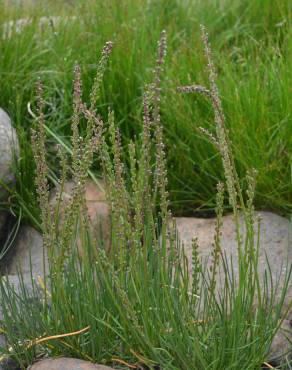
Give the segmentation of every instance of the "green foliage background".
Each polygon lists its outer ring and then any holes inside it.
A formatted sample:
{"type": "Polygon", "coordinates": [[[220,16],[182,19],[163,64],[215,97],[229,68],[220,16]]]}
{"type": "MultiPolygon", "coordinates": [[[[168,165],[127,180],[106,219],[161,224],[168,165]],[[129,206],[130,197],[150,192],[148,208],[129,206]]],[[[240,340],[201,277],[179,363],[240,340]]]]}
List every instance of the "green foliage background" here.
{"type": "MultiPolygon", "coordinates": [[[[149,82],[154,59],[157,40],[162,29],[166,29],[168,37],[168,52],[163,90],[162,117],[165,130],[171,199],[171,205],[177,214],[192,214],[198,211],[214,209],[216,184],[223,176],[221,163],[214,147],[196,128],[201,126],[212,130],[213,113],[202,97],[183,97],[176,92],[176,87],[194,82],[204,84],[206,80],[200,37],[199,24],[203,24],[208,28],[219,75],[219,85],[239,173],[243,176],[248,168],[255,167],[258,171],[255,205],[259,209],[273,210],[286,215],[291,211],[292,133],[291,117],[292,97],[291,91],[292,67],[290,62],[292,51],[291,25],[292,5],[291,0],[184,0],[144,0],[110,1],[91,0],[87,1],[64,1],[41,2],[33,7],[25,6],[12,9],[3,5],[0,14],[0,23],[27,17],[32,17],[32,23],[8,39],[0,39],[0,106],[8,110],[21,134],[22,159],[18,164],[21,170],[15,203],[16,208],[26,207],[24,214],[33,222],[32,216],[37,217],[34,194],[31,189],[31,176],[32,168],[28,146],[32,118],[28,112],[27,104],[34,101],[35,82],[40,76],[46,88],[45,96],[47,104],[46,121],[50,129],[62,140],[67,141],[70,134],[70,118],[72,110],[72,79],[74,63],[77,59],[81,63],[84,80],[85,100],[88,100],[89,86],[94,74],[102,45],[107,40],[113,40],[115,45],[99,108],[105,117],[108,104],[114,110],[125,144],[141,131],[141,98],[144,84],[149,82]],[[51,24],[39,27],[39,17],[47,15],[69,17],[77,17],[70,21],[63,20],[58,26],[51,24]]],[[[51,152],[51,170],[56,172],[55,153],[51,152]]],[[[56,140],[50,137],[48,141],[48,145],[56,140]]]]}

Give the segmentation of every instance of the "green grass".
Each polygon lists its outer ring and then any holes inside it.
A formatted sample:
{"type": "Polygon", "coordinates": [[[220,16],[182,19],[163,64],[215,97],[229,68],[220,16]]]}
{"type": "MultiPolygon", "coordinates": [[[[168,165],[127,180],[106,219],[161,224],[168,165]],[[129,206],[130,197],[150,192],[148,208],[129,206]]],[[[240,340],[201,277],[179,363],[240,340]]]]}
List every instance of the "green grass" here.
{"type": "MultiPolygon", "coordinates": [[[[165,126],[171,205],[176,214],[191,214],[199,210],[214,210],[216,184],[222,177],[222,167],[215,149],[194,127],[210,127],[213,119],[210,107],[201,97],[181,97],[176,91],[176,86],[195,82],[203,84],[206,80],[200,43],[199,23],[207,25],[219,73],[219,85],[239,173],[243,176],[248,168],[254,167],[259,171],[255,204],[258,209],[274,210],[282,215],[291,212],[291,136],[291,87],[292,69],[290,61],[292,52],[291,31],[292,4],[290,0],[263,0],[259,1],[237,0],[199,0],[187,1],[169,0],[149,1],[135,0],[102,2],[90,0],[70,3],[53,2],[31,8],[1,8],[0,23],[30,15],[34,21],[21,32],[9,39],[0,41],[0,105],[10,113],[18,129],[27,131],[27,140],[23,135],[21,142],[27,149],[32,118],[27,109],[27,103],[34,101],[34,85],[39,76],[46,87],[45,97],[47,104],[46,120],[49,127],[62,140],[68,141],[72,101],[71,97],[73,64],[76,60],[80,61],[84,77],[84,99],[88,100],[90,82],[95,72],[95,61],[104,42],[111,39],[115,44],[110,67],[106,76],[107,86],[103,90],[99,108],[105,118],[108,104],[114,110],[125,144],[141,131],[141,97],[144,83],[150,79],[156,41],[162,29],[166,29],[168,35],[169,55],[166,62],[166,77],[163,87],[162,117],[165,126]],[[43,14],[77,16],[76,20],[62,23],[57,27],[46,26],[40,32],[37,19],[43,14]]],[[[22,173],[22,201],[17,199],[15,208],[25,204],[29,212],[23,211],[24,218],[38,214],[27,195],[30,191],[31,173],[29,160],[24,159],[22,173]]],[[[52,170],[56,170],[57,165],[52,153],[50,163],[52,170]]],[[[25,155],[30,156],[28,148],[25,155]]]]}

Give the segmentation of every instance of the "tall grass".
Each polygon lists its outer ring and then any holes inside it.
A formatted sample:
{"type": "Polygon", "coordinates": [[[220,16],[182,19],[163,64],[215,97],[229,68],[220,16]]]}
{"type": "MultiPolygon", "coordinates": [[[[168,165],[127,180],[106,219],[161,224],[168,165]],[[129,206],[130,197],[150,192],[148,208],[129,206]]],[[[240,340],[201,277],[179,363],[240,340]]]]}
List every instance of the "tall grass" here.
{"type": "Polygon", "coordinates": [[[258,242],[254,237],[255,222],[253,204],[255,185],[253,173],[248,176],[248,202],[245,204],[228,139],[224,116],[217,87],[207,35],[203,34],[209,74],[209,87],[193,86],[180,88],[187,92],[191,90],[203,93],[213,108],[215,117],[213,140],[219,148],[223,165],[229,204],[232,209],[238,234],[238,276],[222,252],[220,234],[226,185],[219,183],[216,204],[217,221],[211,267],[207,269],[199,257],[197,241],[193,240],[192,270],[190,270],[176,231],[175,223],[169,210],[169,204],[165,146],[160,112],[161,90],[166,48],[166,36],[164,31],[160,38],[152,81],[143,92],[143,122],[141,136],[127,146],[130,174],[124,161],[123,141],[113,111],[109,110],[106,125],[96,110],[101,81],[113,43],[105,44],[91,92],[89,105],[83,104],[80,68],[75,65],[72,126],[72,158],[68,161],[64,152],[60,150],[62,172],[59,183],[59,201],[52,213],[48,201],[48,169],[45,151],[45,106],[41,85],[38,85],[37,125],[33,134],[33,146],[37,169],[36,183],[44,233],[44,245],[48,248],[50,261],[48,274],[39,286],[32,278],[32,290],[21,284],[18,292],[5,278],[0,281],[1,301],[4,316],[3,329],[7,336],[8,348],[5,353],[15,358],[23,369],[37,357],[47,355],[73,356],[124,368],[170,369],[259,369],[266,360],[271,342],[281,321],[281,312],[290,272],[286,277],[280,299],[276,299],[276,289],[268,270],[264,277],[258,275],[258,242]],[[91,233],[84,201],[84,186],[86,177],[97,151],[107,184],[107,195],[111,210],[111,247],[105,249],[99,248],[91,233]],[[68,171],[72,171],[74,186],[69,203],[65,206],[62,202],[62,188],[68,171]],[[239,211],[245,217],[246,233],[242,236],[239,226],[239,211]],[[64,221],[61,229],[58,223],[59,209],[64,209],[64,221]],[[86,120],[86,134],[83,139],[78,132],[86,120]],[[216,289],[219,278],[225,282],[221,290],[216,289]],[[79,236],[82,243],[82,250],[76,247],[79,236]]]}
{"type": "MultiPolygon", "coordinates": [[[[220,73],[217,82],[224,97],[223,102],[233,150],[236,150],[236,162],[239,173],[243,175],[252,165],[258,169],[258,183],[255,199],[255,206],[288,214],[291,208],[291,119],[290,100],[291,70],[289,59],[291,52],[291,1],[203,0],[184,1],[170,0],[149,1],[137,0],[103,2],[90,0],[70,3],[54,2],[33,7],[13,9],[4,7],[0,13],[0,25],[8,20],[26,16],[32,16],[32,22],[20,33],[1,41],[0,73],[1,79],[0,105],[8,110],[17,126],[28,130],[33,120],[27,109],[27,103],[34,101],[34,87],[37,76],[41,76],[45,87],[44,98],[46,102],[46,123],[59,139],[68,142],[70,134],[69,124],[72,101],[72,71],[75,60],[82,60],[85,102],[89,99],[90,85],[96,66],[93,62],[106,39],[113,38],[116,45],[106,77],[107,86],[102,88],[102,97],[98,105],[101,115],[105,120],[108,104],[115,112],[115,117],[125,144],[141,133],[140,104],[144,81],[150,81],[151,69],[156,41],[162,28],[167,29],[169,42],[169,56],[166,61],[166,77],[163,84],[164,96],[161,106],[161,113],[165,126],[165,138],[171,207],[178,214],[192,214],[196,211],[214,209],[216,183],[223,178],[220,158],[209,141],[193,128],[193,124],[207,128],[212,127],[212,115],[209,107],[201,97],[193,98],[181,97],[174,93],[175,87],[199,79],[206,81],[203,75],[203,56],[199,46],[198,23],[204,23],[208,27],[214,48],[214,57],[220,73]],[[77,16],[76,20],[65,20],[58,25],[49,24],[39,29],[38,19],[45,14],[56,15],[77,16]]],[[[22,168],[23,188],[28,186],[31,172],[22,168]]],[[[49,161],[52,170],[57,172],[54,154],[49,161]]],[[[26,196],[23,201],[29,210],[29,202],[26,196]]],[[[28,144],[23,138],[23,147],[28,144]]],[[[49,142],[56,140],[49,136],[49,142]]],[[[30,215],[36,213],[30,208],[30,215]]]]}

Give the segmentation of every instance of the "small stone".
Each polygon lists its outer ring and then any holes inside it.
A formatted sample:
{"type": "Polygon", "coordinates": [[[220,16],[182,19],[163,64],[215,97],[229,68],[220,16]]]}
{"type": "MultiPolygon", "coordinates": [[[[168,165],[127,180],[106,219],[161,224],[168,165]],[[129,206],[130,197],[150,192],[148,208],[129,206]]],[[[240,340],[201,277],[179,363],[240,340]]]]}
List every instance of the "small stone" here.
{"type": "Polygon", "coordinates": [[[9,357],[5,357],[1,360],[0,361],[0,370],[21,370],[20,366],[18,365],[16,361],[9,357]]]}
{"type": "Polygon", "coordinates": [[[51,358],[39,361],[28,368],[27,370],[114,370],[111,368],[103,365],[99,365],[91,363],[90,362],[78,359],[71,358],[67,358],[63,357],[64,358],[51,358]]]}
{"type": "MultiPolygon", "coordinates": [[[[91,232],[97,242],[96,248],[102,247],[109,250],[110,244],[110,208],[106,199],[106,195],[104,189],[104,182],[100,180],[98,185],[92,181],[88,180],[85,186],[85,198],[89,219],[91,232]]],[[[62,196],[62,207],[60,207],[59,223],[60,227],[64,221],[64,210],[69,201],[72,190],[74,186],[73,182],[65,182],[64,189],[62,196]]],[[[50,204],[53,209],[55,208],[57,199],[57,189],[53,189],[50,198],[50,204]]],[[[79,252],[82,254],[82,247],[80,239],[78,237],[77,243],[79,252]]]]}

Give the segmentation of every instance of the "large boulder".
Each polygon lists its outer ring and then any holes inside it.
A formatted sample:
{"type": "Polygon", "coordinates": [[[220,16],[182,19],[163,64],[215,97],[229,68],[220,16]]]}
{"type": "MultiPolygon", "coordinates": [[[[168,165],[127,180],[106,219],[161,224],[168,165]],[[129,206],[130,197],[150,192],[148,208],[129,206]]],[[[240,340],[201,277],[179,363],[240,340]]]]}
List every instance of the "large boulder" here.
{"type": "MultiPolygon", "coordinates": [[[[292,261],[292,246],[291,223],[285,218],[270,212],[257,212],[255,216],[260,218],[260,238],[259,261],[258,270],[260,278],[264,276],[265,271],[268,270],[267,258],[270,264],[271,272],[274,283],[278,278],[281,284],[284,280],[286,269],[292,261]]],[[[177,217],[176,221],[179,237],[183,245],[188,261],[190,272],[192,268],[192,240],[195,236],[198,240],[198,250],[202,259],[206,261],[208,267],[212,262],[211,254],[213,247],[216,220],[215,218],[209,219],[191,218],[177,217]]],[[[229,262],[232,258],[235,275],[236,276],[238,272],[238,259],[235,224],[232,215],[228,215],[223,218],[221,241],[222,250],[226,255],[229,262]]],[[[292,310],[275,337],[270,352],[270,358],[274,358],[281,359],[285,353],[292,349],[288,339],[292,340],[292,329],[290,324],[292,317],[292,310]],[[289,326],[290,330],[286,331],[289,326]]],[[[284,311],[288,308],[292,299],[292,285],[290,282],[284,305],[284,311]]],[[[219,276],[217,280],[217,290],[221,287],[224,282],[219,276]]],[[[241,230],[244,237],[244,222],[241,218],[241,230]]],[[[282,292],[279,289],[278,298],[282,292]]],[[[257,231],[254,239],[257,239],[257,231]]]]}

